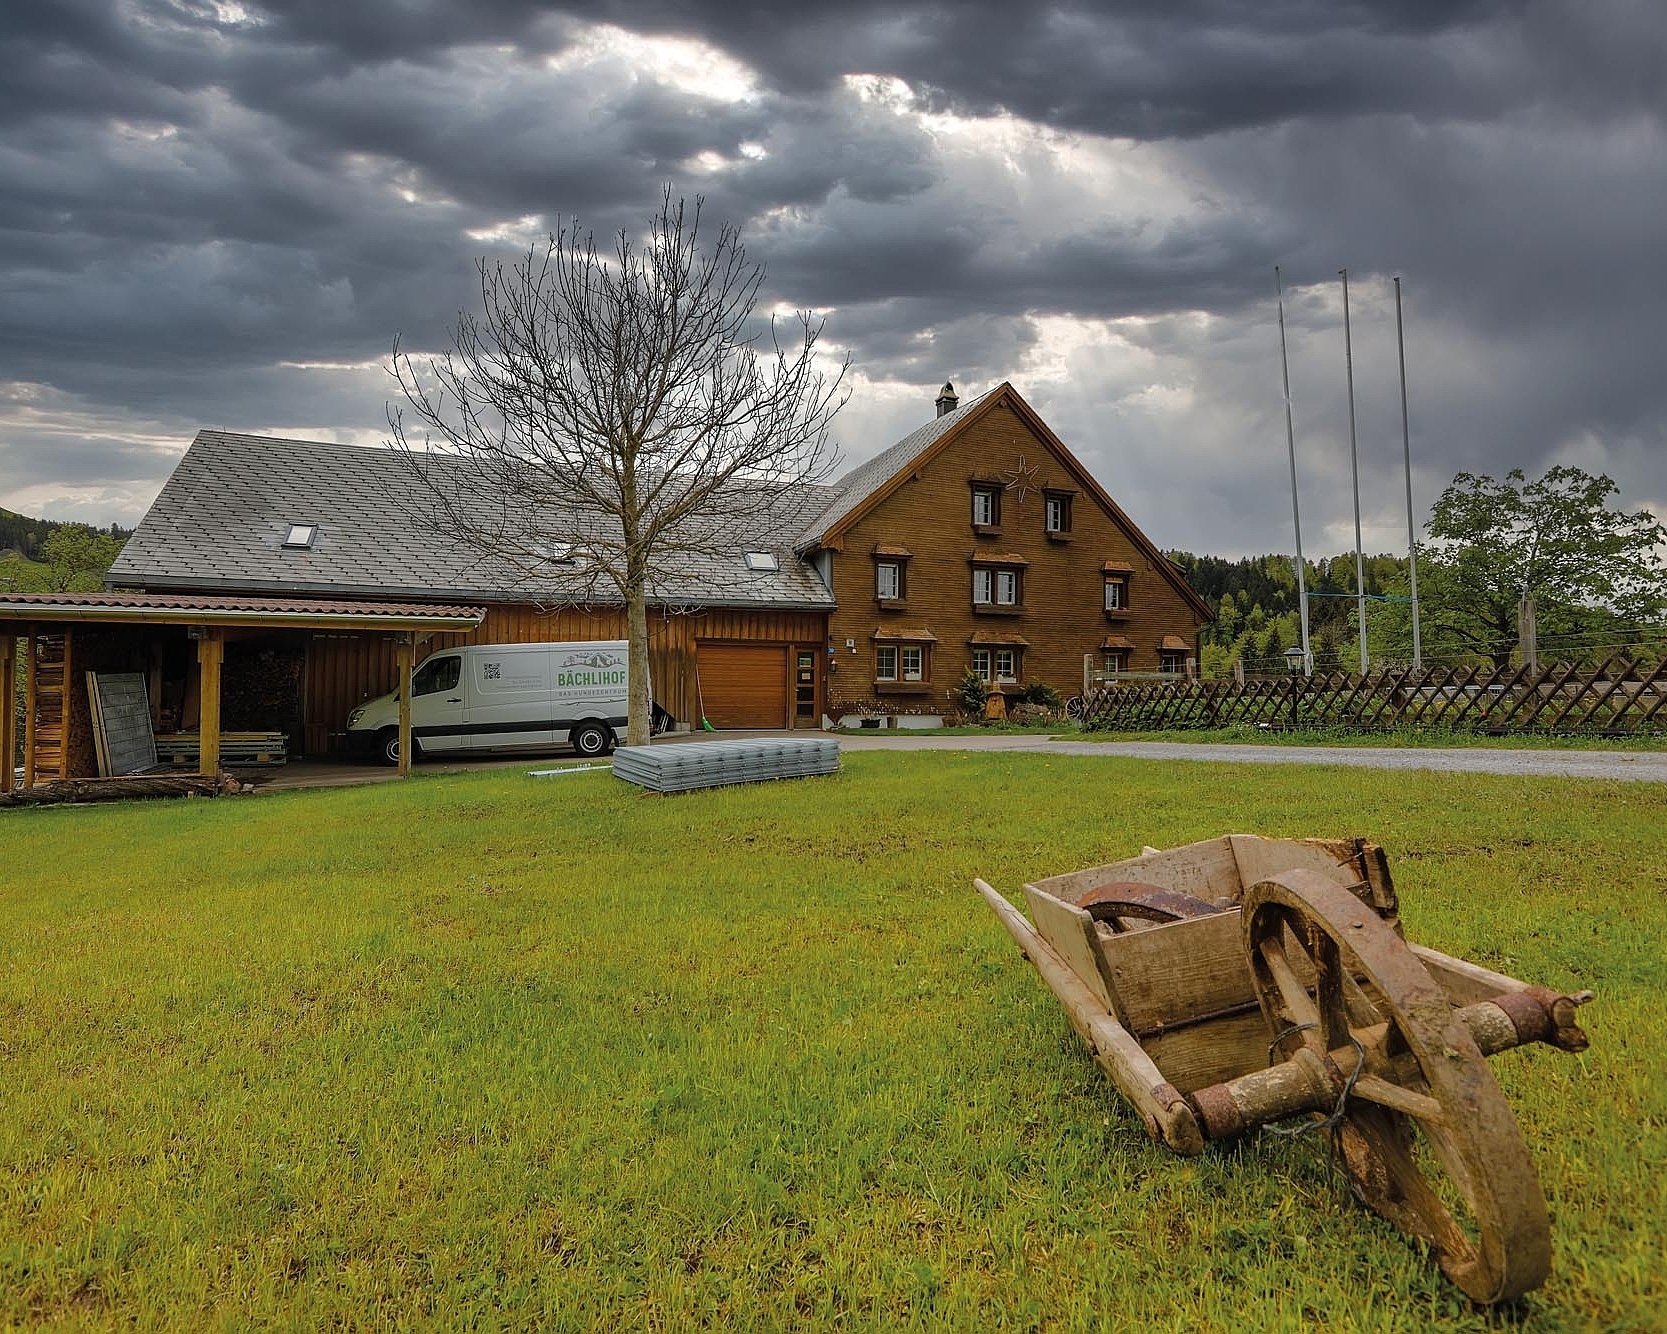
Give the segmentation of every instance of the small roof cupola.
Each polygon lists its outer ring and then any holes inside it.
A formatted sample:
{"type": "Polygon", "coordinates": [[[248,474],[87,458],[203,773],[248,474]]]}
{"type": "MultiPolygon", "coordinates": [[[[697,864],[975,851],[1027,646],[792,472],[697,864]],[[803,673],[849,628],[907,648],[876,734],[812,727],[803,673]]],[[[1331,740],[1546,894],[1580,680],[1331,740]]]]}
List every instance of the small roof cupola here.
{"type": "Polygon", "coordinates": [[[935,402],[937,411],[936,415],[940,417],[956,409],[959,401],[951,382],[946,381],[935,402]]]}

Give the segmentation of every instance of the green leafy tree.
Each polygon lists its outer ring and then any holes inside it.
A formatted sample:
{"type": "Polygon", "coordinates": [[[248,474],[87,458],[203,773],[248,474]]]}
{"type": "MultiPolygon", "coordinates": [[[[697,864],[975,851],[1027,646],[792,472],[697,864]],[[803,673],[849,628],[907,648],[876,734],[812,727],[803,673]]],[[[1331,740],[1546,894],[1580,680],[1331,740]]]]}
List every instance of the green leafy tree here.
{"type": "Polygon", "coordinates": [[[123,538],[80,524],[66,524],[55,529],[44,541],[41,548],[41,560],[45,567],[46,592],[93,592],[102,588],[103,579],[124,545],[123,538]]]}
{"type": "Polygon", "coordinates": [[[1542,645],[1576,645],[1620,624],[1649,622],[1667,609],[1667,564],[1662,557],[1667,531],[1647,510],[1625,511],[1613,505],[1619,491],[1609,477],[1558,464],[1530,482],[1518,468],[1501,480],[1461,471],[1434,506],[1418,571],[1422,617],[1436,639],[1507,666],[1517,641],[1519,600],[1532,596],[1542,645]]]}

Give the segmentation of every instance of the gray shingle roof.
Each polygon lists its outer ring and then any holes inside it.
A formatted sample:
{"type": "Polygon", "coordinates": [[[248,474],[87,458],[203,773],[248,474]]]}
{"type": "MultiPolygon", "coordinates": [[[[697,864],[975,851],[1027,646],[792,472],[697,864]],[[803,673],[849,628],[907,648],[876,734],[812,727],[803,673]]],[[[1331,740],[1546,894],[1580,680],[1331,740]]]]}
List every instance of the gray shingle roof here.
{"type": "Polygon", "coordinates": [[[1005,386],[997,385],[978,397],[930,421],[878,455],[855,468],[830,488],[836,494],[829,504],[807,524],[799,534],[795,545],[801,550],[818,545],[821,537],[881,488],[895,475],[926,452],[950,430],[963,421],[990,397],[1005,386]]]}
{"type": "MultiPolygon", "coordinates": [[[[611,587],[598,585],[580,569],[550,565],[529,571],[509,560],[488,557],[420,522],[424,490],[404,456],[394,450],[201,430],[111,570],[106,584],[114,588],[184,588],[502,601],[619,601],[611,587]],[[283,547],[290,524],[317,524],[318,535],[310,550],[283,547]]],[[[832,608],[833,598],[811,565],[794,554],[792,543],[813,512],[828,507],[832,488],[806,486],[765,507],[738,503],[733,514],[713,521],[726,550],[719,554],[681,552],[670,555],[650,598],[666,604],[832,608]],[[775,551],[780,569],[774,572],[748,571],[743,554],[749,549],[775,551]]],[[[483,516],[503,514],[505,502],[450,481],[459,472],[452,462],[434,456],[423,464],[471,510],[483,516]]],[[[564,521],[544,516],[540,528],[562,530],[564,521]]],[[[581,536],[577,517],[568,516],[575,536],[581,536]]]]}

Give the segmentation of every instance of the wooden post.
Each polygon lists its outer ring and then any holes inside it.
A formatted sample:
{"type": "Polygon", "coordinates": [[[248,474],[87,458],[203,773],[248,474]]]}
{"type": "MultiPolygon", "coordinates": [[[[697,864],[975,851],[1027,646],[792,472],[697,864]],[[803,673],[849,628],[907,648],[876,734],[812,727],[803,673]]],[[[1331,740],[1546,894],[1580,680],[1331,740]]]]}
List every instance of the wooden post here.
{"type": "Polygon", "coordinates": [[[1519,603],[1519,639],[1520,661],[1532,672],[1538,670],[1537,657],[1537,630],[1534,597],[1530,594],[1524,594],[1519,603]]]}
{"type": "Polygon", "coordinates": [[[25,628],[24,646],[25,694],[25,738],[23,787],[32,788],[35,784],[38,674],[35,648],[36,626],[30,625],[25,628]]]}
{"type": "Polygon", "coordinates": [[[5,627],[0,634],[0,710],[0,777],[0,792],[10,792],[14,788],[16,757],[16,635],[12,627],[5,627]]]}
{"type": "Polygon", "coordinates": [[[223,632],[218,628],[203,629],[198,645],[200,714],[200,755],[199,772],[209,777],[219,773],[221,738],[221,669],[223,661],[223,632]]]}
{"type": "Polygon", "coordinates": [[[409,774],[413,749],[411,722],[412,674],[414,653],[412,635],[407,633],[398,636],[396,641],[399,699],[399,749],[398,774],[402,779],[409,774]]]}

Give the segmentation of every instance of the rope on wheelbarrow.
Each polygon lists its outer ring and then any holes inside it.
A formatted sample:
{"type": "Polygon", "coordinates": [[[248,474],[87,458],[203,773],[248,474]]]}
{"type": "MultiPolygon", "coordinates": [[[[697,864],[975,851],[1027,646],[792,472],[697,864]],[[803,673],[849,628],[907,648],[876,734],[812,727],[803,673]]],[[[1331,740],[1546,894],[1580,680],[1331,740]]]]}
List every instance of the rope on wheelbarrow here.
{"type": "MultiPolygon", "coordinates": [[[[1357,1057],[1355,1068],[1347,1077],[1332,1113],[1326,1117],[1308,1120],[1290,1128],[1264,1126],[1269,1133],[1289,1138],[1294,1138],[1323,1130],[1333,1132],[1341,1125],[1346,1115],[1348,1101],[1365,1067],[1366,1053],[1360,1041],[1350,1034],[1348,1039],[1355,1049],[1357,1057]]],[[[1285,1040],[1299,1033],[1320,1027],[1315,1021],[1290,1026],[1279,1033],[1268,1046],[1268,1065],[1273,1066],[1276,1051],[1285,1040]]]]}

